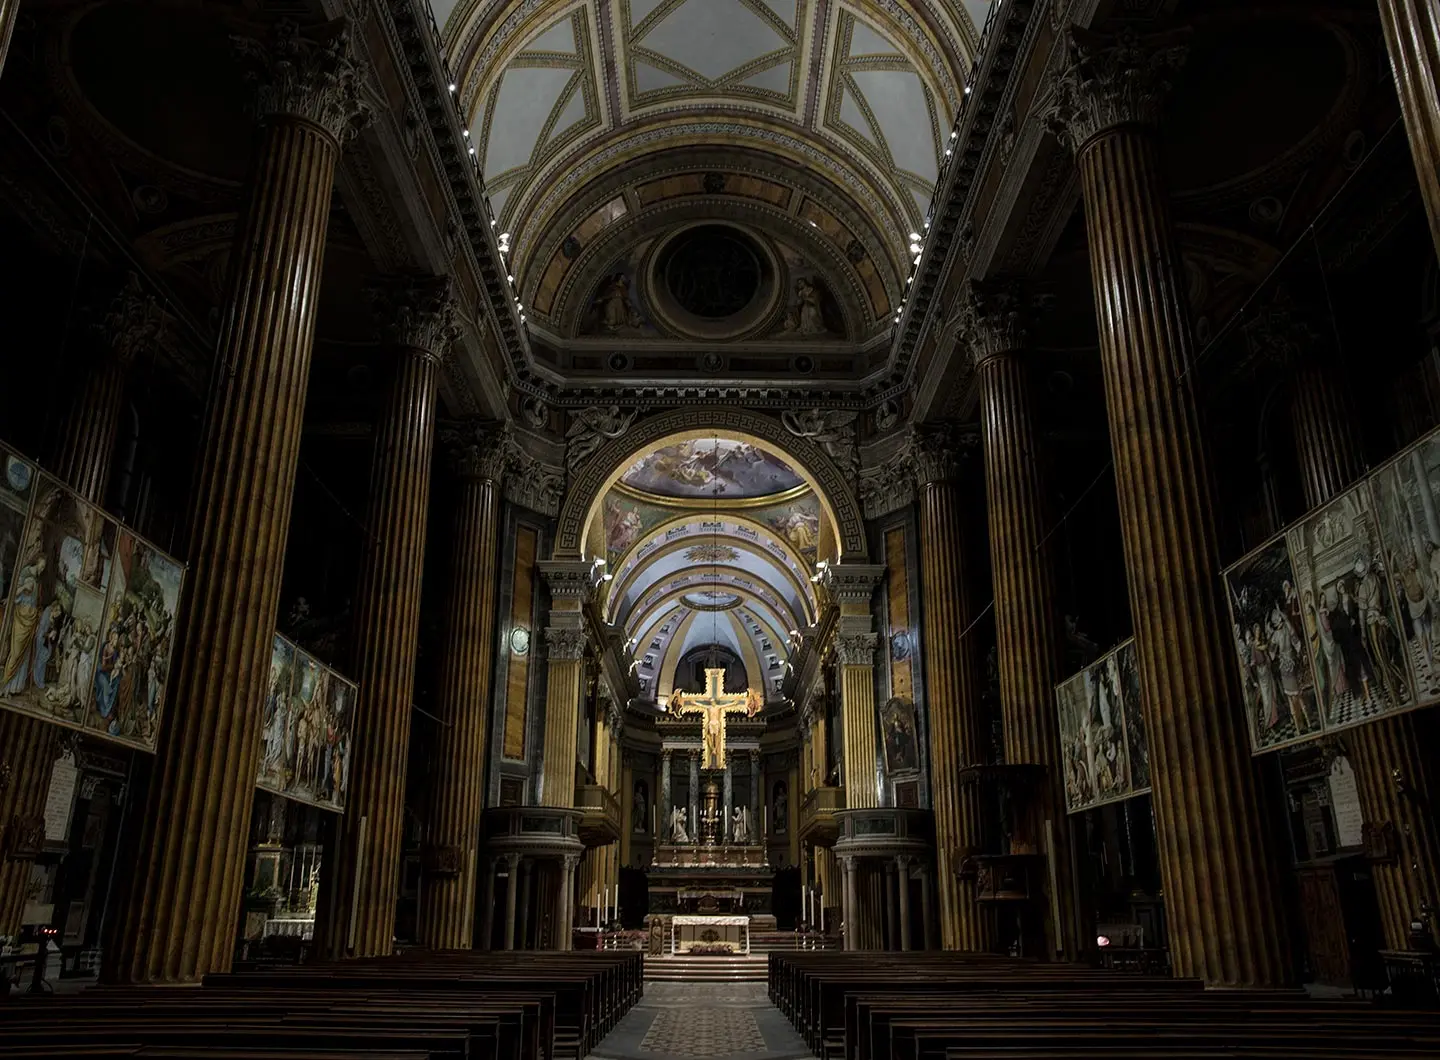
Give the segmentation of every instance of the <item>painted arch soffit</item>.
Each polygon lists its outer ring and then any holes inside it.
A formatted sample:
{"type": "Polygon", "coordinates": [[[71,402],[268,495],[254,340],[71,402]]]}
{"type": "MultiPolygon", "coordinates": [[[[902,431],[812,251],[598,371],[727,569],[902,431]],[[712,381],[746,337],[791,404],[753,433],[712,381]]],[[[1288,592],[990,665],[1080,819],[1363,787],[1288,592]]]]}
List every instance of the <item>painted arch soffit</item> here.
{"type": "Polygon", "coordinates": [[[549,215],[579,188],[570,179],[593,180],[610,168],[634,166],[637,152],[663,151],[673,134],[744,147],[726,128],[737,127],[764,152],[782,148],[786,138],[808,164],[826,170],[878,230],[904,242],[896,224],[915,226],[923,218],[938,169],[939,129],[949,129],[977,35],[963,3],[888,0],[431,0],[494,209],[515,236],[515,266],[523,269],[528,248],[545,238],[549,215]]]}

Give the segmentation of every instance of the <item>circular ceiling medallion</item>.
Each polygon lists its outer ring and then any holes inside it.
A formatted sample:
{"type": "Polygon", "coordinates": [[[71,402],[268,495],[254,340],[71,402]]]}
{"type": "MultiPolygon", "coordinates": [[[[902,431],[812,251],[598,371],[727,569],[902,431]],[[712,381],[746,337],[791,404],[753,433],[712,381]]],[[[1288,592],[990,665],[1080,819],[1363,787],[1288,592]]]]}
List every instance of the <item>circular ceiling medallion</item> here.
{"type": "Polygon", "coordinates": [[[684,594],[682,601],[685,605],[697,610],[710,611],[730,609],[738,605],[741,601],[741,597],[737,594],[719,590],[703,590],[684,594]]]}
{"type": "Polygon", "coordinates": [[[724,320],[747,308],[758,292],[761,280],[761,264],[752,242],[735,230],[720,225],[704,225],[687,231],[670,246],[662,264],[664,282],[668,291],[677,304],[691,314],[709,320],[724,320]]]}

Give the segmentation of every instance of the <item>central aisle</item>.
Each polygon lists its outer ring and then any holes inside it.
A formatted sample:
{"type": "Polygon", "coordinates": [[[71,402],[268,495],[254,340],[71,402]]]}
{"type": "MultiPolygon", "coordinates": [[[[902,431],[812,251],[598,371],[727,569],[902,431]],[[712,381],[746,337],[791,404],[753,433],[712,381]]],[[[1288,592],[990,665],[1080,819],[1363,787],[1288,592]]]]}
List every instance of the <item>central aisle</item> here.
{"type": "Polygon", "coordinates": [[[718,1060],[799,1060],[812,1056],[796,1032],[768,1000],[765,983],[718,984],[647,982],[644,997],[590,1055],[595,1060],[664,1060],[668,1058],[714,1058],[718,1060]]]}

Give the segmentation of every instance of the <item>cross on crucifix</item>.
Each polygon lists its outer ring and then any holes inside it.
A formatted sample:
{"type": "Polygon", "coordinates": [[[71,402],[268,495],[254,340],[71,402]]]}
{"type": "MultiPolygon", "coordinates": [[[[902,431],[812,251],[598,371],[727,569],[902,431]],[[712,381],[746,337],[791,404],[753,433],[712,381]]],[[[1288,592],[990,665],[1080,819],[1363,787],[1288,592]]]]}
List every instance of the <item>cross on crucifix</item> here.
{"type": "Polygon", "coordinates": [[[703,716],[704,754],[703,769],[722,769],[725,761],[725,715],[742,713],[752,718],[763,709],[763,695],[752,688],[742,693],[727,694],[723,690],[725,668],[706,668],[706,692],[697,695],[676,690],[671,696],[667,705],[669,712],[678,717],[703,716]]]}

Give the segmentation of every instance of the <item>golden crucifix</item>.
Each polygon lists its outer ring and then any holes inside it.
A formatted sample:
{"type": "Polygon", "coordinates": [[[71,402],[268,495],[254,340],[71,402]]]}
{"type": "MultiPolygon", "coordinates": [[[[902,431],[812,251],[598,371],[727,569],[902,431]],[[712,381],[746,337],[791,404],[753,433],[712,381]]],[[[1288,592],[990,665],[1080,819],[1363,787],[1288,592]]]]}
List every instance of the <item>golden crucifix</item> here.
{"type": "Polygon", "coordinates": [[[675,690],[667,701],[667,709],[675,717],[703,715],[704,754],[703,769],[720,769],[724,767],[725,755],[725,715],[742,713],[752,718],[763,709],[764,701],[761,693],[753,689],[740,693],[728,694],[723,691],[725,668],[706,668],[706,692],[698,695],[675,690]]]}

